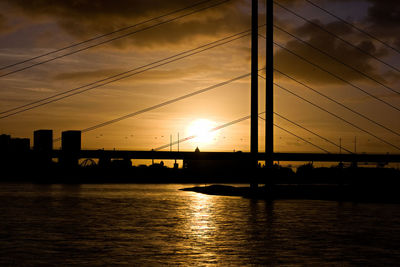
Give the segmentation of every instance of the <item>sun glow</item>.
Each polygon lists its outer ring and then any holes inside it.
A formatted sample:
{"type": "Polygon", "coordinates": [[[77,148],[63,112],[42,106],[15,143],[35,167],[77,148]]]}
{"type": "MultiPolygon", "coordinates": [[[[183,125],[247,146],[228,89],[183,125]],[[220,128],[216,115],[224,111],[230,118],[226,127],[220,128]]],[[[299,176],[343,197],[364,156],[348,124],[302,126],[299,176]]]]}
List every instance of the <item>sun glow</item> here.
{"type": "Polygon", "coordinates": [[[196,136],[193,140],[194,143],[199,146],[202,145],[206,145],[215,142],[218,134],[217,131],[212,131],[217,125],[216,123],[210,120],[206,119],[197,119],[190,124],[187,129],[188,136],[196,136]]]}

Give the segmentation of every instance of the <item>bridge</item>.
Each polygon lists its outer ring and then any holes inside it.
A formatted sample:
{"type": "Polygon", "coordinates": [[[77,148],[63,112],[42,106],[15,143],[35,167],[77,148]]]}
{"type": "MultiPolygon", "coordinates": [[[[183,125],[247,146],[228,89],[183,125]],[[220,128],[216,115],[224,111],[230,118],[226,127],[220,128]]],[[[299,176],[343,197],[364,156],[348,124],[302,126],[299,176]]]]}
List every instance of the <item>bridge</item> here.
{"type": "MultiPolygon", "coordinates": [[[[330,35],[356,51],[364,53],[368,57],[374,59],[395,71],[400,72],[396,67],[348,41],[320,25],[306,18],[279,2],[270,0],[266,0],[266,25],[260,25],[258,15],[259,9],[257,0],[251,0],[251,30],[244,31],[210,43],[158,61],[82,86],[41,99],[1,112],[0,120],[8,118],[82,93],[138,74],[202,52],[217,46],[224,45],[240,38],[251,35],[251,72],[221,83],[169,100],[81,130],[83,134],[153,110],[157,109],[234,82],[245,77],[251,76],[251,96],[250,115],[214,128],[213,132],[245,120],[250,119],[250,152],[203,152],[159,151],[172,145],[167,144],[152,151],[92,150],[81,150],[73,155],[78,158],[98,158],[102,157],[132,159],[210,159],[214,160],[236,159],[253,161],[255,166],[260,161],[265,161],[267,167],[272,165],[276,161],[364,162],[377,162],[381,163],[400,162],[400,154],[391,153],[381,154],[370,153],[362,154],[347,149],[315,131],[311,130],[279,113],[274,108],[274,90],[278,88],[290,94],[350,126],[380,143],[400,152],[400,147],[394,142],[383,137],[375,132],[340,115],[290,90],[284,85],[276,81],[274,74],[278,74],[331,102],[372,124],[379,129],[396,136],[400,136],[399,131],[344,103],[325,94],[290,74],[274,66],[274,47],[281,49],[319,70],[360,92],[395,112],[400,111],[396,105],[350,81],[340,74],[335,73],[274,40],[274,30],[285,33],[297,42],[302,44],[356,73],[362,77],[377,84],[397,96],[399,92],[380,80],[344,61],[284,28],[274,24],[274,6],[282,9],[330,35]],[[274,151],[274,129],[278,128],[289,133],[324,152],[322,153],[285,153],[274,151]],[[314,143],[274,123],[274,116],[285,120],[343,151],[343,153],[333,153],[314,143]],[[265,72],[264,76],[260,74],[259,61],[259,50],[258,43],[260,38],[265,41],[266,53],[265,72]],[[265,79],[265,112],[259,112],[259,78],[265,79]],[[259,152],[259,133],[258,124],[260,119],[265,121],[265,152],[259,152]],[[259,28],[266,26],[266,37],[259,33],[259,28]]],[[[52,52],[0,68],[3,71],[20,64],[32,61],[31,65],[14,69],[0,74],[0,78],[9,76],[85,50],[84,48],[46,59],[52,52]],[[37,63],[32,60],[43,59],[37,63]]],[[[110,42],[149,28],[161,26],[169,22],[207,9],[217,7],[231,0],[226,0],[214,2],[209,0],[199,2],[178,11],[189,10],[199,7],[198,9],[155,24],[127,34],[112,38],[103,42],[110,42]],[[203,6],[211,2],[210,6],[203,6]]],[[[385,47],[386,43],[310,1],[306,1],[330,15],[335,16],[338,21],[364,33],[375,42],[379,42],[385,47]]],[[[76,44],[80,45],[127,29],[123,28],[76,44]]],[[[52,158],[58,158],[62,157],[63,150],[52,150],[52,158]]],[[[156,21],[165,17],[163,15],[146,21],[156,21]]],[[[182,138],[179,142],[184,142],[196,136],[182,138]]],[[[53,141],[61,141],[60,137],[53,141]]],[[[55,51],[61,52],[64,48],[55,51]]],[[[70,49],[73,45],[65,48],[70,49]]],[[[165,15],[170,15],[174,12],[165,15]]]]}
{"type": "MultiPolygon", "coordinates": [[[[112,159],[164,159],[191,160],[196,159],[219,160],[253,160],[253,154],[248,152],[196,152],[160,151],[135,151],[113,150],[80,150],[78,153],[74,154],[75,157],[83,159],[84,158],[89,158],[98,159],[104,157],[112,159]]],[[[349,162],[362,163],[366,162],[375,163],[395,163],[400,162],[400,154],[341,154],[319,153],[273,153],[272,157],[274,161],[287,161],[328,162],[349,162]]],[[[65,153],[61,150],[53,150],[52,155],[53,158],[62,158],[65,153]]],[[[267,157],[265,153],[258,153],[256,157],[257,161],[265,161],[267,157]]]]}

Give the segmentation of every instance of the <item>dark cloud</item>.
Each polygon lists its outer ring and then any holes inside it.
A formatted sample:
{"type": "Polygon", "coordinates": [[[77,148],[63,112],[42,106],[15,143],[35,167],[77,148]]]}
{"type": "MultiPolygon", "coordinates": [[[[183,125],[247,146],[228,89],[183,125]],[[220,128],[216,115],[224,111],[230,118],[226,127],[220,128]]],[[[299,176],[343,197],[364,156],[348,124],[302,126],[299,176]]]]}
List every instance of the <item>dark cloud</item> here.
{"type": "MultiPolygon", "coordinates": [[[[138,0],[86,0],[64,1],[42,0],[8,0],[8,4],[17,9],[25,15],[35,19],[51,18],[69,34],[81,38],[91,37],[96,34],[110,32],[171,11],[176,10],[194,3],[186,0],[154,0],[150,1],[138,0]]],[[[162,26],[150,31],[142,32],[134,38],[126,38],[113,44],[121,48],[128,44],[150,47],[164,45],[175,45],[187,40],[212,36],[240,31],[247,28],[250,20],[248,7],[249,3],[244,0],[232,1],[199,13],[162,26]]]]}
{"type": "Polygon", "coordinates": [[[8,30],[7,21],[6,17],[4,15],[0,14],[0,32],[4,32],[4,31],[8,30]]]}
{"type": "Polygon", "coordinates": [[[399,25],[400,21],[400,1],[384,0],[367,0],[373,4],[368,10],[368,15],[367,20],[370,22],[380,26],[381,27],[395,27],[399,25]]]}
{"type": "Polygon", "coordinates": [[[395,45],[400,49],[400,37],[397,33],[399,32],[400,28],[400,1],[384,0],[367,0],[372,4],[368,10],[368,14],[365,20],[369,26],[368,30],[372,32],[376,35],[380,37],[385,39],[395,45]]]}
{"type": "Polygon", "coordinates": [[[53,77],[54,80],[62,81],[71,80],[83,80],[81,81],[89,80],[98,79],[110,76],[115,75],[122,72],[124,70],[118,69],[102,69],[104,70],[88,71],[83,71],[65,72],[58,74],[53,77]]]}
{"type": "MultiPolygon", "coordinates": [[[[310,24],[305,24],[295,29],[288,32],[290,32],[337,59],[379,80],[383,80],[379,76],[377,64],[372,58],[359,51],[345,43],[310,24]]],[[[279,69],[297,77],[301,77],[313,83],[340,83],[340,81],[326,74],[322,73],[315,67],[290,54],[284,50],[278,50],[276,54],[276,63],[279,69]]],[[[366,79],[358,73],[320,53],[311,47],[306,45],[299,41],[292,38],[292,40],[288,41],[285,46],[290,50],[299,55],[315,63],[349,81],[366,79]]],[[[347,39],[351,37],[352,29],[339,22],[332,22],[327,24],[323,24],[317,20],[313,22],[347,39]]],[[[386,55],[386,50],[376,48],[374,44],[370,41],[361,40],[359,41],[351,41],[354,45],[378,57],[386,55]]]]}
{"type": "Polygon", "coordinates": [[[343,4],[343,8],[346,8],[346,3],[352,2],[359,3],[368,3],[369,5],[366,15],[364,19],[360,20],[361,25],[356,25],[365,30],[375,36],[381,39],[385,42],[387,42],[400,48],[400,37],[397,33],[400,29],[400,1],[388,0],[351,0],[353,1],[345,0],[328,0],[334,2],[339,2],[343,4]]]}
{"type": "MultiPolygon", "coordinates": [[[[95,1],[87,0],[61,1],[47,0],[3,0],[26,16],[39,20],[49,18],[54,21],[66,32],[82,40],[100,33],[105,33],[190,5],[188,0],[154,0],[150,1],[138,0],[99,0],[95,1]]],[[[250,28],[250,1],[242,0],[235,0],[188,17],[164,25],[112,43],[117,48],[124,48],[133,45],[139,48],[168,48],[182,45],[189,46],[200,39],[205,42],[250,28]]],[[[309,24],[305,24],[294,29],[294,33],[304,39],[342,61],[378,79],[378,73],[377,62],[369,57],[309,24]]],[[[364,0],[372,3],[368,11],[368,25],[377,29],[386,28],[387,34],[393,40],[400,37],[394,36],[391,27],[397,27],[399,18],[397,10],[400,4],[392,1],[364,0]],[[385,12],[391,13],[385,18],[385,12]]],[[[361,75],[326,57],[298,41],[292,39],[285,44],[291,50],[307,58],[312,59],[331,71],[350,81],[365,79],[361,75]]],[[[278,51],[276,61],[279,66],[290,73],[294,73],[318,83],[337,83],[338,81],[316,72],[316,68],[301,61],[284,51],[278,51]]],[[[336,34],[347,38],[360,48],[379,57],[386,56],[388,52],[367,39],[354,39],[354,30],[341,22],[333,22],[325,24],[315,21],[336,34]]],[[[304,5],[304,1],[294,0],[281,0],[282,5],[304,5]]],[[[276,30],[277,36],[286,35],[276,30]]],[[[276,24],[286,25],[289,23],[280,23],[277,19],[276,24]]],[[[345,0],[331,0],[342,2],[345,6],[345,0]]],[[[264,7],[260,2],[260,10],[264,7]]]]}
{"type": "MultiPolygon", "coordinates": [[[[219,69],[211,65],[206,64],[199,64],[190,67],[165,70],[160,70],[156,69],[149,72],[142,73],[139,75],[135,76],[135,81],[153,81],[151,82],[162,81],[180,79],[186,78],[192,75],[204,72],[216,71],[219,69]]],[[[98,79],[102,79],[127,71],[122,69],[101,69],[103,70],[89,71],[80,71],[64,72],[56,75],[52,78],[57,81],[72,81],[76,80],[83,81],[92,81],[98,79]]]]}
{"type": "Polygon", "coordinates": [[[290,6],[303,5],[305,4],[304,0],[280,0],[279,3],[280,4],[284,5],[285,6],[290,6]]]}

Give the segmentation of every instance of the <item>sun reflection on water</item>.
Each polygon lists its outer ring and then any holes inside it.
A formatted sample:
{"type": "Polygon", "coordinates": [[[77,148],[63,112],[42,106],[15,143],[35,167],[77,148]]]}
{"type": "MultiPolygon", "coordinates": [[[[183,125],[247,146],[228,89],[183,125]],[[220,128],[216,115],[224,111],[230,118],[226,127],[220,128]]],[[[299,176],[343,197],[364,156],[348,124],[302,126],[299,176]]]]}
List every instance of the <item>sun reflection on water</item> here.
{"type": "Polygon", "coordinates": [[[187,216],[188,220],[187,224],[191,237],[190,237],[192,241],[191,244],[192,249],[206,261],[204,262],[210,263],[215,262],[217,258],[216,250],[206,249],[212,247],[213,239],[214,241],[218,231],[216,223],[215,204],[215,196],[211,196],[197,193],[193,193],[191,200],[190,212],[190,216],[187,216]]]}
{"type": "Polygon", "coordinates": [[[214,219],[212,215],[213,205],[213,197],[208,195],[201,194],[195,193],[192,199],[191,208],[190,224],[192,230],[198,231],[198,236],[202,236],[210,234],[210,231],[216,230],[215,229],[214,219]]]}

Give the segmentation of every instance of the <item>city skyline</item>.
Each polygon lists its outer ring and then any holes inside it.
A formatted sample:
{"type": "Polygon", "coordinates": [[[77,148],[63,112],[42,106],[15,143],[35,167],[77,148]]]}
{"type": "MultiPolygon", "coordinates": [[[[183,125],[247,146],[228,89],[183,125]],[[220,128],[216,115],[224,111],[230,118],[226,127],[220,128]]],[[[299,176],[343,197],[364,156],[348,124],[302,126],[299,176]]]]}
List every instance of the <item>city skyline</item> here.
{"type": "MultiPolygon", "coordinates": [[[[3,111],[114,75],[246,30],[250,28],[250,1],[234,0],[110,43],[0,78],[1,93],[0,102],[3,111]]],[[[222,82],[250,72],[250,37],[245,37],[232,42],[102,87],[32,110],[0,120],[0,133],[32,138],[33,131],[39,129],[53,129],[57,138],[63,130],[81,130],[222,82]]],[[[80,1],[75,7],[72,3],[61,2],[51,5],[45,1],[3,1],[0,5],[3,11],[0,17],[0,59],[4,66],[77,42],[155,17],[189,5],[183,1],[158,1],[157,5],[128,1],[100,1],[95,5],[87,1],[80,1]]],[[[375,83],[356,72],[307,46],[275,27],[275,39],[277,43],[318,64],[346,80],[396,107],[400,106],[400,99],[397,93],[387,91],[383,84],[399,92],[399,75],[397,70],[399,54],[393,49],[360,34],[305,1],[277,1],[275,7],[275,24],[366,74],[382,84],[375,83]],[[280,7],[285,7],[330,30],[342,38],[382,60],[385,64],[365,55],[280,7]]],[[[250,81],[248,77],[199,95],[84,134],[81,140],[85,148],[151,149],[170,142],[170,135],[183,138],[189,135],[189,126],[196,120],[205,119],[216,126],[250,115],[250,81]]],[[[366,115],[396,132],[400,130],[397,111],[361,93],[350,86],[304,62],[275,45],[275,68],[366,115]]],[[[356,136],[359,152],[400,152],[303,102],[275,86],[275,111],[337,143],[341,138],[343,147],[353,150],[353,141],[356,136]]],[[[400,45],[396,35],[396,16],[391,20],[390,12],[400,9],[400,4],[386,5],[379,1],[314,1],[320,6],[366,30],[397,49],[400,45]]],[[[331,103],[276,71],[275,82],[363,127],[394,144],[399,145],[399,137],[331,103]]],[[[249,120],[220,130],[214,141],[201,143],[201,150],[214,151],[249,150],[249,120]]],[[[319,151],[303,141],[275,128],[275,151],[319,151]]],[[[275,116],[276,123],[333,152],[339,149],[275,116]]],[[[260,27],[259,69],[265,67],[265,27],[260,27]]],[[[259,112],[264,110],[264,80],[259,78],[259,112]]],[[[265,1],[259,1],[259,25],[265,23],[265,1]]],[[[263,151],[263,120],[259,119],[259,149],[263,151]]],[[[200,143],[193,142],[180,145],[182,150],[193,150],[200,143]]],[[[210,1],[201,7],[214,4],[219,1],[210,1]]],[[[3,69],[0,76],[8,71],[3,69]]]]}

